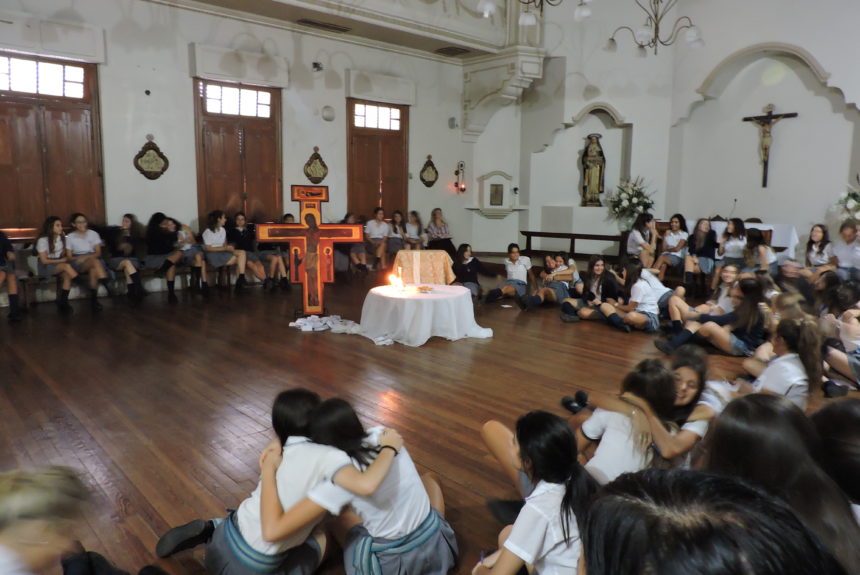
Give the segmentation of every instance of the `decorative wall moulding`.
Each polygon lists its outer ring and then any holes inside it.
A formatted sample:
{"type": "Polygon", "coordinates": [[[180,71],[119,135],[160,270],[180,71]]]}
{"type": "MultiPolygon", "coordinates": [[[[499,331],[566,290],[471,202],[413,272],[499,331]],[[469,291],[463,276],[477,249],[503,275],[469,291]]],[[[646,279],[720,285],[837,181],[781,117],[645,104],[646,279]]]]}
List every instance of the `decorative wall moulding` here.
{"type": "Polygon", "coordinates": [[[540,50],[528,47],[518,46],[494,56],[481,58],[471,61],[464,66],[464,90],[463,141],[476,143],[489,121],[496,112],[506,106],[519,101],[524,90],[543,75],[543,67],[544,53],[540,50]]]}
{"type": "Polygon", "coordinates": [[[245,83],[280,88],[287,88],[289,83],[288,62],[285,58],[263,52],[252,52],[225,47],[191,43],[190,48],[191,55],[190,76],[208,79],[245,83]]]}
{"type": "Polygon", "coordinates": [[[319,184],[325,179],[328,174],[328,167],[322,158],[319,153],[319,148],[315,146],[313,152],[304,166],[304,173],[308,180],[314,184],[319,184]]]}
{"type": "Polygon", "coordinates": [[[415,82],[411,80],[394,76],[378,74],[349,69],[345,71],[347,79],[346,86],[346,97],[400,105],[415,105],[416,89],[415,82]]]}
{"type": "Polygon", "coordinates": [[[421,170],[419,177],[424,185],[429,188],[433,186],[438,179],[438,171],[432,161],[432,155],[428,155],[426,161],[421,170]]]}
{"type": "Polygon", "coordinates": [[[158,179],[169,168],[169,160],[161,151],[159,147],[153,142],[154,138],[152,134],[146,134],[147,141],[133,159],[133,163],[136,169],[146,178],[152,180],[158,179]]]}
{"type": "Polygon", "coordinates": [[[105,29],[85,23],[47,19],[33,14],[1,11],[0,16],[0,25],[2,29],[0,36],[0,49],[6,49],[44,56],[52,57],[70,58],[91,63],[105,63],[105,29]]]}

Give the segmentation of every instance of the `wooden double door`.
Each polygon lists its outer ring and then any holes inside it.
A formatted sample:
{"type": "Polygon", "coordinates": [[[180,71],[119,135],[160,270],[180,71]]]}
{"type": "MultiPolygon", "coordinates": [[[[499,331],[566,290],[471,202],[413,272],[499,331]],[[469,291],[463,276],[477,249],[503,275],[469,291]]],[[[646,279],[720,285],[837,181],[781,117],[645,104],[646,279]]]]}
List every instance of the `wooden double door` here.
{"type": "Polygon", "coordinates": [[[48,216],[55,215],[66,221],[72,213],[83,212],[95,223],[105,223],[105,212],[98,124],[93,108],[89,103],[55,102],[33,98],[2,98],[0,102],[0,203],[0,228],[38,228],[48,216]]]}
{"type": "Polygon", "coordinates": [[[280,221],[282,207],[280,141],[280,128],[277,104],[281,98],[278,90],[273,91],[270,117],[249,117],[234,115],[207,113],[203,104],[198,106],[198,207],[201,229],[205,228],[208,213],[215,210],[223,210],[230,216],[240,211],[244,212],[249,220],[257,222],[280,221]]]}

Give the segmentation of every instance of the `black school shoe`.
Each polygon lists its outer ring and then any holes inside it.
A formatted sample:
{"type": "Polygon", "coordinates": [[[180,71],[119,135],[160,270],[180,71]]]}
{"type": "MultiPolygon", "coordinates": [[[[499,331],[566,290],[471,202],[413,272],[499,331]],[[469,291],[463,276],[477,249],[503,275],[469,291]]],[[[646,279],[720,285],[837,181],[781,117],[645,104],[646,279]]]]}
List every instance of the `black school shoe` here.
{"type": "Polygon", "coordinates": [[[845,385],[841,385],[833,380],[828,380],[823,383],[822,387],[825,397],[830,398],[842,397],[848,394],[849,390],[849,387],[845,385]]]}
{"type": "Polygon", "coordinates": [[[588,393],[583,390],[577,390],[573,397],[567,396],[563,397],[561,401],[562,406],[573,414],[577,414],[588,406],[589,398],[588,393]]]}
{"type": "Polygon", "coordinates": [[[158,540],[156,547],[156,553],[158,557],[163,558],[167,557],[184,550],[189,549],[208,542],[211,538],[214,531],[214,525],[212,521],[197,519],[186,524],[171,529],[158,540]]]}

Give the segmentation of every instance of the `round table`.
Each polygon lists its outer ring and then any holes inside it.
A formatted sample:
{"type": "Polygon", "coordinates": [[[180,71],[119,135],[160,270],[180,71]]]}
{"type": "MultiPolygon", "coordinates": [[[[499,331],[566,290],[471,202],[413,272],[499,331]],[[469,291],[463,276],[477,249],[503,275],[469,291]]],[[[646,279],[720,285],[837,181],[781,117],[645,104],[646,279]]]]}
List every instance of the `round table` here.
{"type": "Polygon", "coordinates": [[[410,346],[421,346],[433,335],[452,340],[468,337],[489,338],[494,334],[491,329],[481,327],[475,322],[470,290],[462,286],[430,285],[432,291],[428,293],[418,292],[411,286],[404,288],[387,285],[374,288],[369,291],[364,302],[361,318],[361,333],[378,344],[389,344],[394,341],[410,346]]]}

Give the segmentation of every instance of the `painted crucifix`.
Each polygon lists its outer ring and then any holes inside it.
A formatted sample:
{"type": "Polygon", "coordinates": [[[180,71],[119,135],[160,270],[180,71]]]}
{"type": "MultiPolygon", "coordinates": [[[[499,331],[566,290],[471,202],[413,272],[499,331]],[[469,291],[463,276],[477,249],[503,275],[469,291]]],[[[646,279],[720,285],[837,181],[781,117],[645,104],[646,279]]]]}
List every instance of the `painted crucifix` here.
{"type": "Polygon", "coordinates": [[[303,311],[305,315],[324,314],[324,284],[334,282],[333,253],[333,245],[340,242],[355,243],[363,241],[363,230],[361,225],[353,224],[321,224],[321,203],[329,200],[327,186],[314,186],[292,185],[291,190],[291,199],[300,203],[300,211],[299,224],[260,224],[256,226],[258,242],[273,243],[289,243],[291,256],[291,282],[303,284],[303,311]]]}
{"type": "Polygon", "coordinates": [[[768,171],[770,151],[773,141],[772,129],[774,124],[783,119],[799,117],[797,113],[774,114],[774,104],[769,104],[763,109],[765,115],[745,117],[742,120],[746,122],[754,122],[759,126],[760,136],[760,158],[762,165],[762,187],[766,188],[768,179],[768,171]]]}

